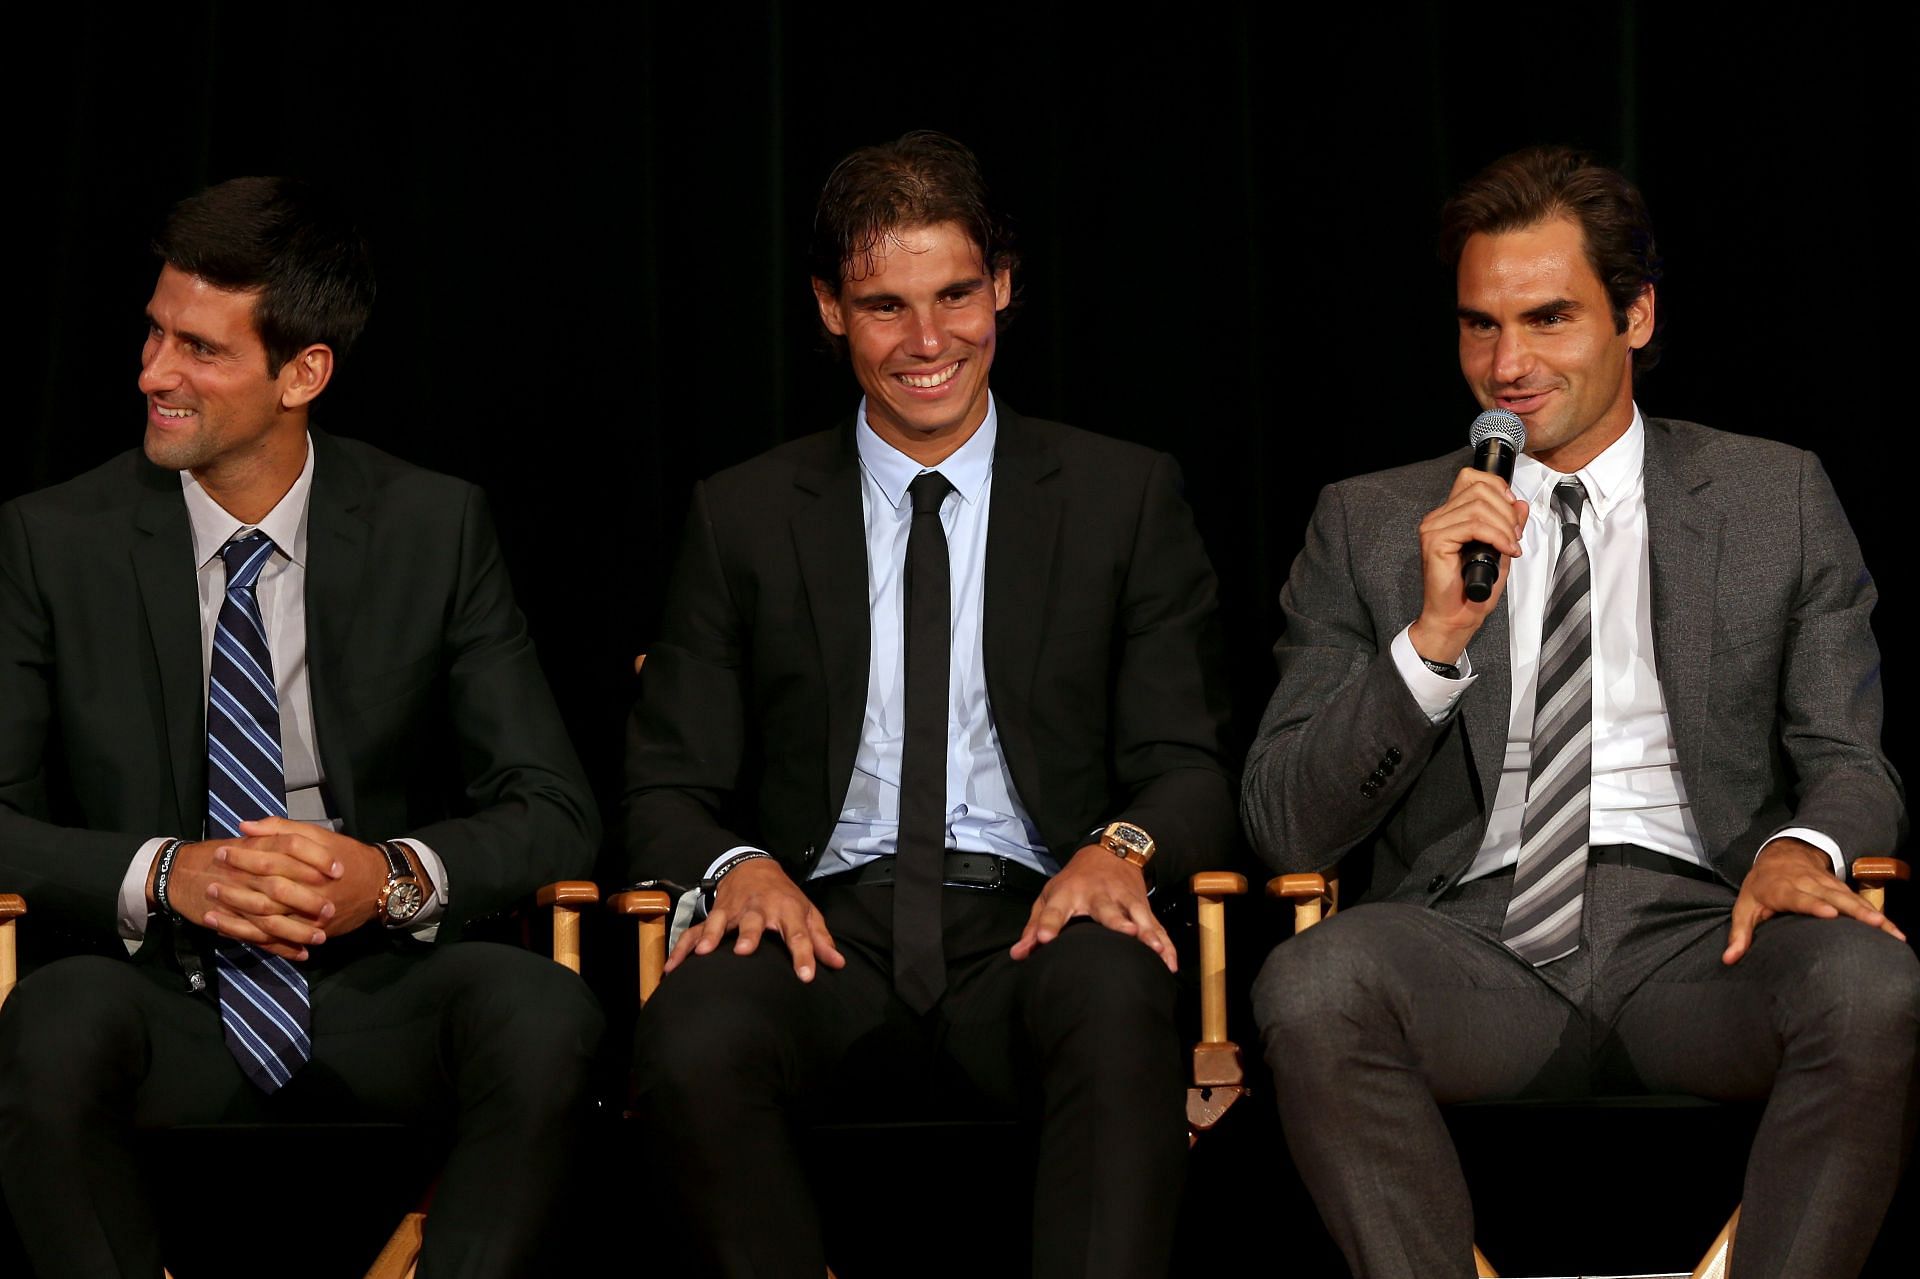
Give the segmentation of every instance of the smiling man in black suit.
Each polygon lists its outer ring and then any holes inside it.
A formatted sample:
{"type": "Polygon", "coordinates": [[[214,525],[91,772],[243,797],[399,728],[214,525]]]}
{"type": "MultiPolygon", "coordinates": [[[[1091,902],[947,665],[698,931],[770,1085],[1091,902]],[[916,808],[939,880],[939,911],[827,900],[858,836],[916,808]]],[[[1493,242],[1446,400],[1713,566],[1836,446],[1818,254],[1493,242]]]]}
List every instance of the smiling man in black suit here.
{"type": "MultiPolygon", "coordinates": [[[[178,205],[163,228],[139,381],[148,408],[144,446],[72,481],[0,507],[0,888],[28,898],[37,935],[73,952],[27,975],[0,1014],[0,1176],[21,1236],[42,1276],[158,1275],[161,1233],[135,1171],[134,1129],[221,1120],[401,1118],[448,1125],[453,1135],[427,1230],[422,1276],[522,1274],[557,1185],[601,1018],[583,985],[559,966],[516,948],[456,941],[465,923],[591,864],[599,822],[512,595],[484,499],[477,489],[308,427],[309,411],[366,322],[375,291],[365,246],[351,222],[313,188],[289,179],[228,181],[178,205]]],[[[282,1168],[249,1168],[207,1189],[200,1230],[217,1231],[223,1212],[260,1212],[284,1191],[286,1220],[300,1231],[326,1230],[325,1190],[301,1182],[297,1154],[282,1168]]]]}
{"type": "MultiPolygon", "coordinates": [[[[702,888],[637,1036],[640,1094],[707,1242],[726,1274],[819,1276],[823,1245],[785,1114],[866,1080],[910,1077],[1038,1111],[1041,1125],[1033,1263],[1040,1276],[1165,1274],[1186,1148],[1170,941],[1148,898],[1224,855],[1234,838],[1212,574],[1167,456],[1012,412],[987,387],[1003,312],[1013,297],[1014,253],[967,150],[924,131],[852,154],[829,177],[816,214],[811,269],[822,326],[849,358],[865,397],[853,419],[715,476],[697,490],[660,640],[649,653],[629,738],[629,849],[636,876],[702,888]]],[[[972,1201],[998,1202],[997,1186],[944,1187],[927,1180],[930,1226],[981,1229],[972,1201]]]]}

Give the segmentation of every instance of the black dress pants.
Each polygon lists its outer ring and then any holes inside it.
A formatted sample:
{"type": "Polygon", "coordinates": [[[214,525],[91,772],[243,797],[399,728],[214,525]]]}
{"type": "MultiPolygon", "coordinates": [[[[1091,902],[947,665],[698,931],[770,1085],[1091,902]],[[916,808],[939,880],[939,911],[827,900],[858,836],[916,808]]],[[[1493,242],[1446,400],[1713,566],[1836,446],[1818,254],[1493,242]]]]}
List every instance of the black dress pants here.
{"type": "MultiPolygon", "coordinates": [[[[826,1264],[819,1221],[790,1124],[871,1082],[898,1093],[901,1079],[920,1080],[931,1091],[966,1091],[1039,1121],[1033,1272],[1039,1276],[1165,1276],[1187,1155],[1181,1044],[1174,1016],[1175,983],[1159,958],[1138,941],[1080,919],[1021,963],[1007,956],[1032,907],[1023,897],[948,887],[942,897],[949,991],[925,1017],[917,1017],[893,993],[890,962],[892,888],[823,882],[808,886],[848,964],[801,984],[784,947],[770,933],[752,956],[737,956],[727,947],[690,959],[663,982],[637,1026],[636,1085],[655,1157],[667,1161],[712,1264],[727,1275],[820,1277],[826,1264]]],[[[994,1215],[1020,1209],[1003,1201],[1001,1186],[953,1186],[942,1168],[874,1169],[875,1177],[914,1177],[924,1184],[929,1255],[945,1233],[992,1229],[994,1215]],[[942,1210],[952,1204],[991,1205],[990,1213],[942,1210]]],[[[858,1186],[820,1190],[820,1194],[859,1195],[858,1186]]]]}
{"type": "MultiPolygon", "coordinates": [[[[373,949],[337,966],[317,963],[310,969],[312,1057],[280,1092],[268,1097],[246,1080],[227,1047],[212,989],[195,994],[171,963],[78,957],[54,961],[22,980],[0,1014],[0,1180],[22,1241],[41,1279],[153,1278],[161,1274],[160,1233],[135,1161],[136,1130],[228,1121],[397,1120],[440,1127],[451,1140],[426,1228],[422,1279],[526,1274],[585,1108],[590,1060],[604,1025],[599,1007],[578,977],[539,955],[495,944],[463,942],[373,949]]],[[[352,1188],[302,1184],[296,1151],[286,1170],[241,1167],[204,1188],[205,1229],[216,1230],[223,1212],[284,1214],[289,1242],[326,1230],[327,1204],[352,1188]]],[[[236,1258],[233,1273],[266,1273],[258,1258],[236,1258]]]]}
{"type": "MultiPolygon", "coordinates": [[[[1725,885],[1631,865],[1589,865],[1580,951],[1535,970],[1499,943],[1511,872],[1460,886],[1432,908],[1391,902],[1353,907],[1277,948],[1255,983],[1255,1010],[1293,1159],[1357,1277],[1466,1274],[1473,1231],[1471,1201],[1438,1104],[1465,1100],[1653,1092],[1767,1103],[1748,1163],[1732,1279],[1838,1279],[1859,1273],[1897,1182],[1914,1127],[1916,1042],[1920,1042],[1920,965],[1907,945],[1853,920],[1781,915],[1759,926],[1751,950],[1735,966],[1721,964],[1735,891],[1725,885]]],[[[1512,1162],[1550,1185],[1556,1163],[1589,1159],[1589,1152],[1555,1146],[1545,1133],[1539,1146],[1512,1151],[1512,1162]]],[[[1639,1197],[1685,1205],[1690,1189],[1682,1169],[1662,1184],[1622,1187],[1639,1197]]]]}

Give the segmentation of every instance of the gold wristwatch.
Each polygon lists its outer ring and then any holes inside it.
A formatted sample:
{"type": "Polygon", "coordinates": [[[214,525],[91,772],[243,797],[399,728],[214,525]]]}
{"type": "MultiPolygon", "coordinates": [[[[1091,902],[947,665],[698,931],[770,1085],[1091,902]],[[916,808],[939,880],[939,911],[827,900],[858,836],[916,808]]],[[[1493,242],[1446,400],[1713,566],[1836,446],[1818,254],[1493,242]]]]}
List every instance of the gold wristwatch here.
{"type": "Polygon", "coordinates": [[[1155,841],[1146,831],[1136,825],[1123,821],[1117,821],[1107,826],[1100,834],[1099,843],[1117,856],[1146,872],[1156,852],[1155,841]]]}

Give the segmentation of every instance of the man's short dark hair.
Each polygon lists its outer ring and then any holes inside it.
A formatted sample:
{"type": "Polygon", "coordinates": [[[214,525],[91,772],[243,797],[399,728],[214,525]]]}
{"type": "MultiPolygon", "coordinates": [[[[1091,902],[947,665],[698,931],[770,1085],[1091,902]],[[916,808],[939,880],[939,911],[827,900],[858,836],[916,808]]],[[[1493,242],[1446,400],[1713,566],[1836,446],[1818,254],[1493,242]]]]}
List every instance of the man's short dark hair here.
{"type": "Polygon", "coordinates": [[[347,212],[315,187],[299,179],[284,177],[242,177],[223,182],[176,204],[152,245],[164,263],[227,291],[259,291],[253,318],[273,375],[308,345],[325,344],[343,359],[365,327],[377,291],[368,247],[347,212]]]}
{"type": "Polygon", "coordinates": [[[838,291],[846,282],[866,276],[873,268],[874,255],[888,237],[900,230],[951,222],[960,226],[979,250],[990,273],[1015,270],[1019,261],[1011,229],[992,203],[976,157],[962,143],[937,131],[916,129],[889,143],[862,148],[843,158],[828,177],[818,201],[807,254],[811,276],[838,291]]]}
{"type": "MultiPolygon", "coordinates": [[[[1581,228],[1588,262],[1606,289],[1617,332],[1625,331],[1627,307],[1663,275],[1643,195],[1622,173],[1594,162],[1588,154],[1565,146],[1543,145],[1520,150],[1494,161],[1461,188],[1442,208],[1439,253],[1449,269],[1456,268],[1468,239],[1475,234],[1495,234],[1523,229],[1556,217],[1572,218],[1581,228]]],[[[1656,365],[1664,310],[1656,310],[1654,336],[1633,357],[1635,371],[1642,374],[1656,365]]]]}

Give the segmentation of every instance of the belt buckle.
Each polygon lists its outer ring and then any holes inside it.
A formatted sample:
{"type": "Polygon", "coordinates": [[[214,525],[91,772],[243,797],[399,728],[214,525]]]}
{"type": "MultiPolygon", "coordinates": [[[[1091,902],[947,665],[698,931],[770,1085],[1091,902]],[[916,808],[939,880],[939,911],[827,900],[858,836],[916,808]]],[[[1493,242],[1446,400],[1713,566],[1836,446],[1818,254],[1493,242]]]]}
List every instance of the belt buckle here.
{"type": "Polygon", "coordinates": [[[994,872],[992,879],[986,882],[955,882],[952,886],[988,892],[997,891],[1005,885],[1007,872],[1007,859],[979,853],[964,853],[958,855],[967,861],[985,860],[993,864],[994,872]]]}

